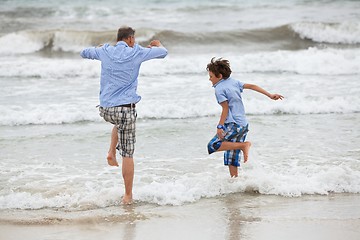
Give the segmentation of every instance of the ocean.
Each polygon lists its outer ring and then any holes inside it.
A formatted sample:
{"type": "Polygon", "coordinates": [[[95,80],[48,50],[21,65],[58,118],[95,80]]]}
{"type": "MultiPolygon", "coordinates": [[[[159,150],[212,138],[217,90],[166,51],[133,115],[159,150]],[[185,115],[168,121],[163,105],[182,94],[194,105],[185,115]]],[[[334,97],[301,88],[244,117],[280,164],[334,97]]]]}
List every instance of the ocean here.
{"type": "MultiPolygon", "coordinates": [[[[0,223],[20,222],[30,224],[41,222],[57,223],[61,219],[78,219],[86,215],[96,220],[99,216],[110,219],[114,212],[109,210],[119,206],[123,192],[123,182],[120,168],[107,166],[106,158],[112,126],[104,121],[98,114],[100,62],[80,58],[79,52],[84,48],[108,42],[115,43],[117,28],[127,25],[136,29],[136,42],[145,46],[153,39],[159,39],[169,51],[167,58],[143,63],[140,71],[138,93],[143,97],[137,106],[138,115],[135,157],[134,201],[139,208],[162,207],[180,209],[222,199],[259,196],[269,202],[276,196],[287,201],[295,201],[320,196],[344,195],[359,198],[360,189],[360,2],[348,0],[278,0],[256,1],[236,0],[210,1],[137,0],[127,1],[84,1],[0,0],[0,82],[3,90],[0,99],[0,223]],[[246,83],[257,84],[270,92],[282,94],[285,100],[273,101],[262,95],[249,90],[242,93],[249,123],[248,140],[252,142],[248,163],[241,165],[238,179],[231,179],[221,153],[207,154],[206,145],[215,133],[221,111],[205,67],[212,57],[222,57],[229,60],[233,71],[232,77],[246,83]]],[[[360,226],[360,208],[354,210],[355,226],[360,226]]],[[[119,217],[117,221],[126,221],[119,217]]]]}

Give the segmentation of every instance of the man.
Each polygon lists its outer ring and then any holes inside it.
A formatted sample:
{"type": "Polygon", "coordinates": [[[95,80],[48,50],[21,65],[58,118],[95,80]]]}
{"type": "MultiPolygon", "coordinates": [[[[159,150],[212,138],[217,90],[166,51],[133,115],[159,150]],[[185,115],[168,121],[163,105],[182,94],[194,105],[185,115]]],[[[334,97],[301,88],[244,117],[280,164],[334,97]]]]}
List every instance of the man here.
{"type": "Polygon", "coordinates": [[[125,194],[122,201],[125,204],[132,204],[132,190],[134,174],[134,163],[133,158],[135,139],[135,124],[137,116],[135,105],[139,102],[141,98],[136,92],[138,83],[139,70],[142,63],[148,60],[158,58],[163,58],[167,55],[167,51],[158,40],[152,40],[146,49],[135,43],[135,30],[129,27],[123,27],[118,30],[117,39],[117,44],[113,46],[106,44],[95,47],[87,48],[81,51],[80,55],[84,58],[101,60],[100,98],[100,115],[107,121],[114,124],[112,132],[110,147],[107,158],[109,166],[118,166],[116,158],[116,149],[118,149],[123,159],[122,164],[122,171],[125,187],[125,194]]]}

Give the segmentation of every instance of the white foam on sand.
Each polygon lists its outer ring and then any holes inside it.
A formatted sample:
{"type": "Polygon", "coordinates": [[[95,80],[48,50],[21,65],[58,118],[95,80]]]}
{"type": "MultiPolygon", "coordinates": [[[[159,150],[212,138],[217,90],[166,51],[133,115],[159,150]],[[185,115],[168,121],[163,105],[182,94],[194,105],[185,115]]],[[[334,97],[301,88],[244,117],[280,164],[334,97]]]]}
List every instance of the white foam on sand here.
{"type": "MultiPolygon", "coordinates": [[[[360,172],[346,165],[332,166],[320,166],[316,163],[309,163],[303,166],[297,166],[297,160],[290,163],[295,166],[286,168],[257,163],[252,163],[250,168],[243,172],[238,179],[229,179],[222,166],[213,161],[216,165],[212,166],[213,170],[208,170],[203,172],[181,171],[175,166],[162,169],[148,165],[147,169],[137,166],[138,172],[134,184],[134,199],[137,201],[162,205],[181,205],[196,202],[203,198],[209,198],[236,193],[256,192],[265,195],[277,195],[289,197],[299,197],[308,194],[312,195],[317,194],[326,195],[330,193],[360,193],[360,172]]],[[[121,198],[120,190],[123,186],[117,174],[108,175],[110,168],[102,173],[85,170],[73,172],[70,178],[58,178],[56,173],[47,173],[46,181],[36,178],[36,172],[41,166],[33,166],[33,170],[29,169],[18,177],[14,176],[10,181],[22,182],[32,178],[32,182],[25,183],[21,186],[16,187],[16,191],[12,188],[7,187],[1,191],[0,202],[0,209],[25,209],[64,208],[72,211],[113,206],[117,204],[121,198]],[[72,184],[77,182],[82,184],[72,184]]],[[[74,166],[69,166],[60,171],[74,171],[74,166]]],[[[167,160],[159,161],[168,165],[167,160]]],[[[210,161],[203,159],[199,159],[196,161],[210,161]]]]}

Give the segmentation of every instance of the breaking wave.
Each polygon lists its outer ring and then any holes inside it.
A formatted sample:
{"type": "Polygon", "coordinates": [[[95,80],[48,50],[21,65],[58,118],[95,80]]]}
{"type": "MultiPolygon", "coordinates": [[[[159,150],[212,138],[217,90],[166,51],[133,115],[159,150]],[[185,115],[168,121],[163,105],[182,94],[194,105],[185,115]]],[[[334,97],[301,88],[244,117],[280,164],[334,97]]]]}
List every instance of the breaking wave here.
{"type": "MultiPolygon", "coordinates": [[[[196,46],[223,44],[241,48],[258,44],[269,45],[269,50],[274,48],[292,50],[303,49],[321,43],[348,45],[360,44],[360,24],[355,22],[339,23],[321,23],[301,22],[273,28],[245,30],[239,30],[212,32],[212,31],[191,33],[192,32],[181,32],[169,30],[158,30],[145,28],[136,30],[137,40],[140,44],[145,45],[152,39],[159,39],[170,49],[179,45],[196,46]]],[[[115,37],[116,33],[113,31],[82,31],[63,29],[56,29],[50,30],[35,31],[37,30],[13,32],[0,37],[0,53],[4,55],[23,54],[35,53],[40,51],[67,52],[77,53],[85,47],[92,46],[96,46],[102,43],[115,43],[115,37]]]]}

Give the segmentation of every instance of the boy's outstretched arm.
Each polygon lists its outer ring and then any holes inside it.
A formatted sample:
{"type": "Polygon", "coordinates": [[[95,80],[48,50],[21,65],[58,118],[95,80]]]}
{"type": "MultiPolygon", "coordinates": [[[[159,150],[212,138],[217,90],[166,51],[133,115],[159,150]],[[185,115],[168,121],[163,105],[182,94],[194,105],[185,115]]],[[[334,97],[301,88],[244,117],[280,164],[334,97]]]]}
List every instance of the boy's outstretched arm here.
{"type": "Polygon", "coordinates": [[[272,94],[268,92],[264,89],[256,85],[252,84],[244,84],[243,88],[246,89],[250,89],[256,91],[265,95],[274,100],[278,100],[278,99],[282,100],[284,97],[282,95],[278,94],[272,94]]]}

